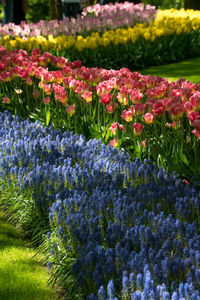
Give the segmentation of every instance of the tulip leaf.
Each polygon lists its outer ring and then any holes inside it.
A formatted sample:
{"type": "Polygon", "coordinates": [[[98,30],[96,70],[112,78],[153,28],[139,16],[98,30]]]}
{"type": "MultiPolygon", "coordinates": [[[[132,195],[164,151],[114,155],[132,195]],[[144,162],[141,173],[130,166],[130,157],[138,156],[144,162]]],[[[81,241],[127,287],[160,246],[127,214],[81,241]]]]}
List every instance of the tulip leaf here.
{"type": "Polygon", "coordinates": [[[180,158],[183,163],[188,165],[188,161],[185,154],[183,153],[182,149],[179,149],[179,152],[180,158]]]}
{"type": "Polygon", "coordinates": [[[49,107],[46,113],[46,126],[48,126],[50,121],[50,107],[49,107]]]}

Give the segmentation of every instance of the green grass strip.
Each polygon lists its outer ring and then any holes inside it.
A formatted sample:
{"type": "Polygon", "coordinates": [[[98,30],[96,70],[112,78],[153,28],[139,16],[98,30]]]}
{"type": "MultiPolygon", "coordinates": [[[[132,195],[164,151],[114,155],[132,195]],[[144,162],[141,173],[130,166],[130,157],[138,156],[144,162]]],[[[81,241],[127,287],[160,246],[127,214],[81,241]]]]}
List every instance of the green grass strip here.
{"type": "Polygon", "coordinates": [[[169,79],[169,81],[175,81],[180,78],[183,78],[188,80],[196,84],[196,83],[200,83],[200,58],[194,58],[196,59],[192,59],[177,63],[169,64],[168,65],[156,66],[144,69],[139,71],[141,74],[146,75],[156,75],[161,77],[165,77],[169,79]]]}
{"type": "Polygon", "coordinates": [[[0,209],[0,299],[3,300],[41,300],[54,300],[61,299],[56,289],[52,289],[47,283],[49,276],[47,268],[43,265],[42,261],[44,258],[40,255],[34,256],[37,250],[28,245],[29,241],[25,240],[21,231],[17,229],[12,225],[8,223],[7,219],[4,213],[0,209]]]}

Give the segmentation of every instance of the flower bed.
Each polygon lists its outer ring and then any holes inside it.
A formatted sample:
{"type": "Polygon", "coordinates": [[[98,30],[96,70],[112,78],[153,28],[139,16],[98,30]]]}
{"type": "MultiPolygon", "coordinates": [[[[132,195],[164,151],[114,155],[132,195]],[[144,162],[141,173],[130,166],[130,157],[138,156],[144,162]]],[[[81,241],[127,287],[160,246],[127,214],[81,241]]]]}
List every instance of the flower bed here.
{"type": "Polygon", "coordinates": [[[139,68],[151,65],[157,65],[170,62],[178,61],[199,55],[199,40],[200,12],[191,10],[166,10],[162,11],[158,11],[155,21],[148,24],[137,24],[133,27],[123,28],[119,28],[107,31],[102,34],[94,32],[90,35],[85,37],[81,35],[76,36],[72,35],[68,36],[64,35],[57,36],[49,35],[48,38],[43,36],[31,37],[24,38],[18,37],[14,39],[7,35],[2,38],[1,45],[9,49],[18,48],[30,51],[34,48],[40,48],[44,51],[52,51],[52,53],[60,54],[73,60],[80,59],[85,66],[92,67],[96,66],[110,69],[111,68],[118,69],[122,67],[127,67],[133,70],[139,68]]]}
{"type": "Polygon", "coordinates": [[[77,16],[77,19],[71,19],[67,18],[63,21],[59,21],[55,20],[47,21],[42,20],[38,23],[32,23],[28,24],[24,22],[20,25],[16,25],[12,23],[7,24],[0,28],[0,36],[4,36],[7,35],[11,37],[19,36],[24,37],[39,36],[37,35],[47,36],[50,34],[54,36],[63,35],[70,36],[68,35],[84,34],[84,35],[94,31],[103,32],[109,29],[113,29],[126,26],[133,26],[137,23],[148,23],[154,19],[156,12],[155,6],[146,5],[146,6],[142,3],[133,5],[135,4],[126,2],[124,3],[120,3],[105,5],[100,6],[99,4],[89,7],[83,10],[83,14],[77,16]]]}
{"type": "MultiPolygon", "coordinates": [[[[147,296],[153,299],[180,299],[184,297],[190,299],[199,299],[200,282],[199,277],[200,252],[199,217],[199,193],[193,186],[183,184],[176,175],[170,176],[147,160],[143,163],[137,159],[133,162],[129,161],[128,153],[103,145],[100,141],[94,140],[86,141],[84,137],[68,132],[54,131],[52,127],[46,129],[38,122],[32,124],[29,120],[20,121],[18,117],[12,117],[8,112],[0,113],[1,128],[0,133],[0,179],[4,184],[3,189],[12,184],[23,193],[32,191],[33,201],[21,197],[19,201],[21,211],[17,211],[21,220],[24,216],[23,211],[32,206],[31,211],[40,217],[50,207],[49,217],[51,230],[47,235],[46,248],[49,262],[54,274],[60,274],[60,280],[66,284],[66,270],[69,263],[72,267],[72,273],[82,291],[82,295],[88,295],[87,299],[105,299],[105,291],[107,283],[108,299],[116,299],[121,296],[126,299],[142,299],[147,296]]],[[[9,207],[17,207],[16,203],[8,199],[9,207]]]]}
{"type": "Polygon", "coordinates": [[[30,56],[24,51],[19,51],[8,52],[2,49],[1,56],[0,90],[2,102],[1,109],[7,109],[24,117],[29,116],[34,119],[38,119],[46,125],[53,124],[55,128],[69,129],[78,133],[82,133],[88,138],[102,138],[106,143],[110,142],[114,146],[119,146],[129,151],[133,158],[151,158],[159,165],[170,171],[174,170],[187,180],[191,180],[191,176],[198,178],[200,173],[199,150],[200,127],[199,122],[200,118],[199,113],[200,92],[199,84],[195,85],[185,80],[181,79],[176,82],[169,83],[167,79],[154,76],[143,76],[137,72],[133,73],[124,68],[118,71],[83,67],[79,61],[73,62],[66,62],[66,58],[53,56],[49,53],[41,54],[35,49],[30,56]]]}

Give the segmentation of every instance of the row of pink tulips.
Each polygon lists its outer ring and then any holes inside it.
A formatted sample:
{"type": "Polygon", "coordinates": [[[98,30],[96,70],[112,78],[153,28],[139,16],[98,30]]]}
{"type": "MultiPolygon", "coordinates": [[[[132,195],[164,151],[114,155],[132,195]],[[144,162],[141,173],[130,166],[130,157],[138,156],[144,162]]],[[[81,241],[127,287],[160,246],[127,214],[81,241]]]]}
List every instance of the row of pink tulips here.
{"type": "Polygon", "coordinates": [[[167,79],[154,76],[144,76],[136,72],[132,72],[125,68],[118,70],[109,70],[94,68],[87,68],[81,65],[80,61],[72,63],[61,57],[56,57],[49,53],[40,54],[39,50],[33,50],[30,56],[24,50],[8,52],[4,48],[1,52],[0,67],[0,91],[2,96],[3,108],[27,109],[28,115],[37,109],[37,113],[46,118],[46,124],[53,123],[57,128],[63,125],[80,133],[83,127],[90,131],[89,136],[102,138],[114,146],[120,146],[128,149],[141,158],[151,156],[159,163],[164,166],[172,165],[173,169],[182,165],[193,168],[197,174],[200,167],[198,153],[200,134],[200,84],[195,85],[184,79],[169,83],[167,79]]]}
{"type": "Polygon", "coordinates": [[[63,34],[68,35],[83,34],[87,32],[94,31],[103,32],[109,29],[114,29],[118,27],[133,26],[137,23],[149,22],[153,20],[156,14],[156,10],[154,6],[146,5],[146,6],[142,3],[133,5],[135,4],[127,2],[123,3],[119,3],[99,6],[99,4],[89,7],[84,10],[82,15],[77,16],[77,19],[71,19],[67,18],[63,21],[59,21],[55,20],[48,21],[42,20],[38,23],[32,23],[28,24],[25,22],[21,22],[21,25],[16,25],[12,23],[7,24],[0,28],[0,36],[4,36],[7,35],[15,37],[18,36],[34,36],[41,35],[46,36],[51,35],[55,36],[63,34]]]}

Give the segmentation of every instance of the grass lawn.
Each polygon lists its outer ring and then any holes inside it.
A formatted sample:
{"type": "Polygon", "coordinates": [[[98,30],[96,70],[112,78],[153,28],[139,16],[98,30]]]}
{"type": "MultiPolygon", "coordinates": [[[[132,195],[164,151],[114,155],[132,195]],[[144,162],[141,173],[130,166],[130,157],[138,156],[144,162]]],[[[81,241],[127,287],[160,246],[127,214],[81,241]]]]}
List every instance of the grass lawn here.
{"type": "Polygon", "coordinates": [[[37,250],[28,246],[28,241],[24,239],[22,233],[12,225],[8,223],[4,214],[0,209],[0,299],[3,300],[51,300],[61,299],[56,291],[51,288],[47,283],[49,276],[47,268],[42,265],[42,257],[38,255],[34,257],[37,250]]]}
{"type": "Polygon", "coordinates": [[[196,84],[196,83],[200,83],[200,58],[194,58],[196,59],[192,59],[177,63],[169,64],[168,65],[156,66],[144,69],[139,71],[141,74],[146,75],[156,75],[162,77],[166,77],[171,81],[175,81],[179,78],[184,78],[196,84]]]}

